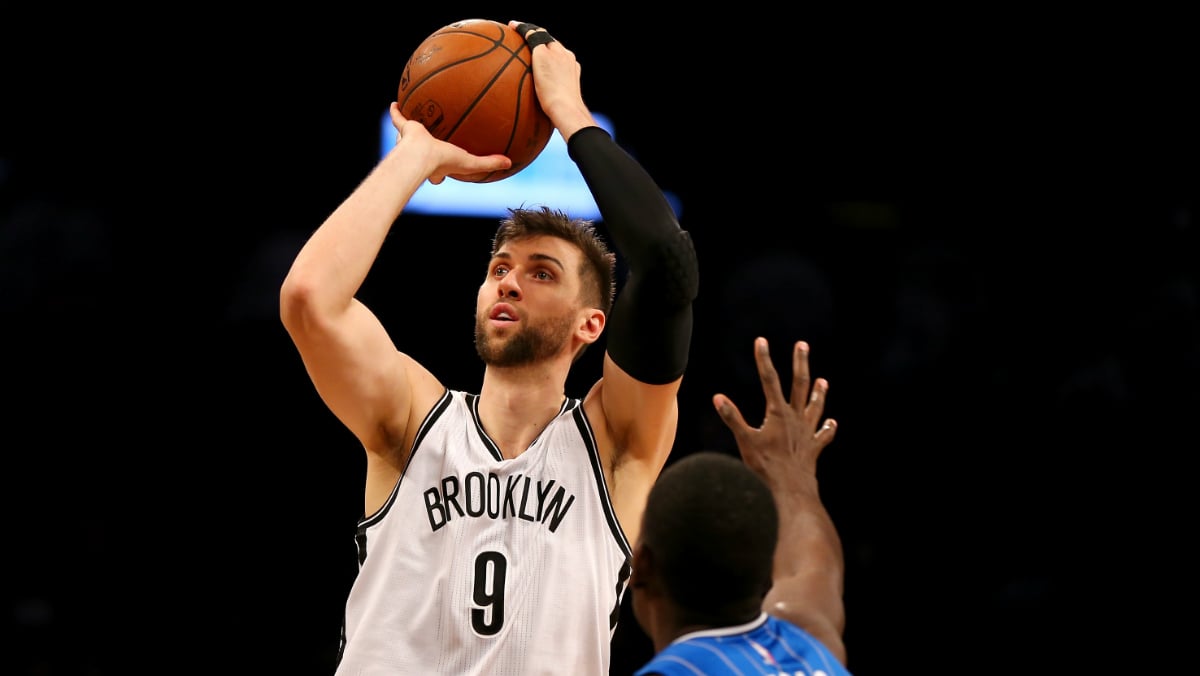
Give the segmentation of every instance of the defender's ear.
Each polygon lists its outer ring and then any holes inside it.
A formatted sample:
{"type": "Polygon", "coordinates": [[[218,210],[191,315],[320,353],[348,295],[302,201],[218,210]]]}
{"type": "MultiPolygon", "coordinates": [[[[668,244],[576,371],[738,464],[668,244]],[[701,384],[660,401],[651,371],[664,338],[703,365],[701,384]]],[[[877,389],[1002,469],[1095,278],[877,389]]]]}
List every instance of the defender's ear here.
{"type": "Polygon", "coordinates": [[[653,578],[654,562],[653,552],[638,542],[633,549],[630,582],[630,587],[636,589],[645,589],[653,578]]]}

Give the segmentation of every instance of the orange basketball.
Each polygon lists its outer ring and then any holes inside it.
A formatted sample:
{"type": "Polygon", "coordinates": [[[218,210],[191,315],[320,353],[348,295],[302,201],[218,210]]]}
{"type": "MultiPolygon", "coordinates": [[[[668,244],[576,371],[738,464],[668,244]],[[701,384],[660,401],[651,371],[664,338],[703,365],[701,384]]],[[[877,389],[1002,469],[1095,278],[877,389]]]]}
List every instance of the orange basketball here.
{"type": "Polygon", "coordinates": [[[509,170],[492,173],[473,181],[483,183],[501,180],[517,173],[532,163],[546,146],[553,132],[552,124],[540,105],[535,92],[530,49],[524,38],[506,24],[486,19],[468,19],[444,26],[427,37],[411,55],[402,73],[397,99],[402,114],[408,119],[420,121],[437,138],[451,142],[476,155],[503,154],[513,160],[509,170]]]}

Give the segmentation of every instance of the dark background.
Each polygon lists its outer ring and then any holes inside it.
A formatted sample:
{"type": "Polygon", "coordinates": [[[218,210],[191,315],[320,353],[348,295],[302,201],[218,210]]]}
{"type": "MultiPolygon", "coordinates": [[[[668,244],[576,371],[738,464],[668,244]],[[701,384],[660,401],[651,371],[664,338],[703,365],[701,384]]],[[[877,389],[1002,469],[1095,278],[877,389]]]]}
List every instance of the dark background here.
{"type": "MultiPolygon", "coordinates": [[[[1195,81],[1180,16],[776,13],[741,4],[710,15],[609,7],[462,4],[411,11],[320,7],[264,17],[208,7],[171,17],[106,9],[25,15],[6,25],[0,146],[0,316],[6,572],[3,668],[8,674],[331,673],[342,604],[355,570],[353,529],[361,507],[362,451],[318,399],[277,317],[277,287],[301,242],[375,164],[378,122],[410,50],[434,29],[461,18],[527,19],[546,26],[579,56],[588,104],[613,118],[620,140],[683,205],[681,221],[696,240],[703,280],[675,455],[736,447],[708,403],[714,391],[730,393],[753,421],[762,412],[750,340],[767,335],[781,365],[793,339],[812,342],[814,372],[833,382],[827,411],[842,427],[822,461],[822,491],[846,546],[847,644],[854,673],[1053,673],[1101,667],[1135,670],[1175,663],[1190,635],[1192,475],[1200,352],[1197,273],[1195,81]]],[[[405,348],[456,388],[475,389],[482,371],[471,345],[471,312],[494,221],[407,216],[400,221],[362,293],[405,348]]],[[[614,673],[630,674],[649,647],[627,612],[614,643],[614,673]]],[[[598,370],[597,350],[568,383],[579,396],[598,370]]]]}

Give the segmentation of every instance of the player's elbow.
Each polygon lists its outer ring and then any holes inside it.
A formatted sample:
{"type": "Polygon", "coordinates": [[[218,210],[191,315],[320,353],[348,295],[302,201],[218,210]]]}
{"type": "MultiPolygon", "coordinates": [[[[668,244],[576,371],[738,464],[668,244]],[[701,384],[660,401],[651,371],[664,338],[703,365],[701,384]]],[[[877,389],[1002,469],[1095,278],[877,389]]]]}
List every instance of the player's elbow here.
{"type": "Polygon", "coordinates": [[[655,279],[655,287],[663,303],[668,307],[682,307],[690,304],[697,298],[699,289],[699,267],[696,253],[691,237],[687,231],[680,230],[671,237],[660,240],[656,245],[654,254],[655,264],[649,275],[655,279]]]}
{"type": "Polygon", "coordinates": [[[289,332],[295,332],[310,324],[318,314],[317,309],[318,305],[316,285],[309,283],[301,276],[289,274],[280,287],[279,300],[280,319],[289,332]]]}

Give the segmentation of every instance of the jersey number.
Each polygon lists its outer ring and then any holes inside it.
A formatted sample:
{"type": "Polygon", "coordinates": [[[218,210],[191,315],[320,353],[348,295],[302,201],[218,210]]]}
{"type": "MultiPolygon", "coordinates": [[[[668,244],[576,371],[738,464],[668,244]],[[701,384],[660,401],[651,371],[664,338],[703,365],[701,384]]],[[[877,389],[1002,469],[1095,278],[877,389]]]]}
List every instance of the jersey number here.
{"type": "Polygon", "coordinates": [[[507,563],[503,555],[494,551],[484,551],[476,558],[474,572],[473,599],[477,607],[470,612],[473,629],[480,635],[491,636],[499,632],[504,622],[504,593],[507,563]]]}

